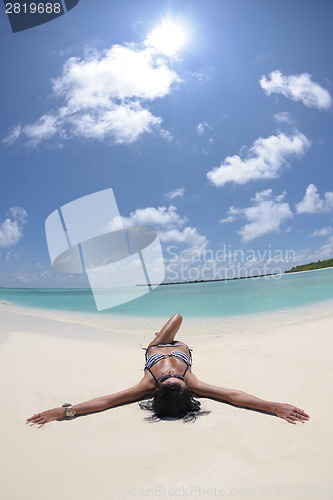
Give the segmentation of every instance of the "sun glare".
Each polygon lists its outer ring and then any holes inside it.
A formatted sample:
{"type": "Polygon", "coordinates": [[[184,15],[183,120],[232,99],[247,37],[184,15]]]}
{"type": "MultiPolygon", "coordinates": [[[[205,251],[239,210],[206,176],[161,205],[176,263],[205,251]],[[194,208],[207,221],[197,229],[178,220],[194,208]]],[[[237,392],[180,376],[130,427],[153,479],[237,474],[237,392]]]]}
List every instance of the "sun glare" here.
{"type": "Polygon", "coordinates": [[[152,30],[148,35],[146,39],[146,44],[154,48],[164,54],[168,56],[174,56],[185,45],[186,39],[186,35],[184,29],[180,26],[172,22],[166,21],[160,26],[152,30]]]}

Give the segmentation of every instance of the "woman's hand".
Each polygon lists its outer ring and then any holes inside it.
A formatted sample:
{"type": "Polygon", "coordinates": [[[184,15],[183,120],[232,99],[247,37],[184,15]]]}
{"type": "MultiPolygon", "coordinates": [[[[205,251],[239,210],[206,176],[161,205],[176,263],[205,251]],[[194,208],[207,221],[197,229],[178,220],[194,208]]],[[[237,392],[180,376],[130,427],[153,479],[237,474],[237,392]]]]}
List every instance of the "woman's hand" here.
{"type": "Polygon", "coordinates": [[[47,423],[52,421],[61,419],[65,417],[65,408],[61,407],[56,408],[52,409],[36,414],[35,414],[31,417],[27,419],[26,423],[28,423],[31,425],[37,425],[41,426],[47,423]]]}
{"type": "Polygon", "coordinates": [[[274,412],[278,417],[283,419],[292,424],[296,424],[296,422],[300,422],[304,423],[304,422],[309,420],[309,415],[302,410],[294,406],[289,404],[277,403],[276,408],[274,412]]]}

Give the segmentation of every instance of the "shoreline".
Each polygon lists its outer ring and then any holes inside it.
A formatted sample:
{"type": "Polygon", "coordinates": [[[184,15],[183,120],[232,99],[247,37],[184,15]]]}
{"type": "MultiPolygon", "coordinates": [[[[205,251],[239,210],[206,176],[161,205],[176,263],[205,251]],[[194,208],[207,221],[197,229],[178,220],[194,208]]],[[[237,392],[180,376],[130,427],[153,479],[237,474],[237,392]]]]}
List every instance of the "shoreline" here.
{"type": "MultiPolygon", "coordinates": [[[[184,317],[182,329],[187,334],[198,336],[213,336],[219,333],[224,334],[234,334],[241,330],[255,333],[264,331],[271,328],[282,327],[294,324],[301,324],[314,321],[321,318],[333,318],[333,299],[275,311],[239,315],[221,316],[184,317]]],[[[62,310],[45,309],[18,305],[4,301],[0,301],[0,311],[26,316],[86,327],[90,327],[103,332],[121,332],[131,334],[140,334],[150,330],[156,331],[168,318],[164,317],[112,315],[107,316],[96,313],[86,313],[62,310]]]]}
{"type": "Polygon", "coordinates": [[[129,324],[131,329],[144,328],[147,324],[152,325],[162,321],[176,312],[180,303],[184,306],[179,312],[186,316],[193,329],[203,328],[207,322],[214,330],[217,323],[222,322],[232,329],[236,324],[241,327],[248,322],[252,324],[254,319],[266,324],[271,317],[273,322],[278,321],[284,323],[299,313],[307,318],[317,316],[320,309],[326,315],[327,304],[333,300],[333,292],[332,269],[323,268],[316,270],[301,271],[280,275],[272,275],[261,278],[252,278],[253,286],[233,285],[237,282],[245,282],[241,279],[225,281],[215,290],[215,282],[186,283],[192,286],[191,291],[184,296],[183,292],[188,292],[177,285],[170,287],[160,287],[161,295],[157,294],[148,299],[143,298],[141,303],[129,304],[122,307],[98,312],[93,301],[90,289],[73,288],[49,289],[12,289],[6,293],[5,289],[0,290],[0,307],[6,306],[26,314],[34,314],[41,317],[46,317],[98,327],[102,329],[110,329],[110,325],[115,325],[116,329],[123,329],[123,324],[129,324]],[[314,278],[307,278],[294,281],[292,275],[303,275],[310,272],[314,278]],[[321,280],[322,274],[315,271],[328,271],[321,280]],[[226,287],[229,282],[233,284],[229,291],[226,287]],[[282,282],[284,275],[288,281],[282,282]],[[266,283],[267,279],[274,283],[266,283]],[[275,309],[279,305],[281,309],[275,309]]]}

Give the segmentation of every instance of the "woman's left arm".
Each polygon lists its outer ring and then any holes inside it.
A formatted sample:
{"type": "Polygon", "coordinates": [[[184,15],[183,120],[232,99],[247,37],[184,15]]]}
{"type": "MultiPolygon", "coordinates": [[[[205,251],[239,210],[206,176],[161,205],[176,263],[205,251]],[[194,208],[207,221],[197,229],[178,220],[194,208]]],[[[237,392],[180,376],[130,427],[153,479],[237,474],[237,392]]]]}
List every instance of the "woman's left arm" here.
{"type": "Polygon", "coordinates": [[[290,423],[303,422],[307,421],[310,417],[304,410],[289,404],[274,402],[261,399],[242,391],[223,388],[223,387],[214,386],[200,381],[195,377],[192,385],[190,388],[197,396],[204,397],[226,402],[234,405],[268,412],[274,414],[290,423]]]}

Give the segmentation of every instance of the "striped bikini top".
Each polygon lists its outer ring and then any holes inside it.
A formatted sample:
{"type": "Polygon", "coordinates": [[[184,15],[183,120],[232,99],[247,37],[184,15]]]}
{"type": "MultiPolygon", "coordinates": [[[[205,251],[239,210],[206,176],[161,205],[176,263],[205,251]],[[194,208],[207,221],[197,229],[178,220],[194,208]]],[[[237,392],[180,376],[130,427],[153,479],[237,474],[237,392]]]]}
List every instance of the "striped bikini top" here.
{"type": "MultiPolygon", "coordinates": [[[[173,351],[169,354],[157,353],[152,354],[147,358],[147,353],[148,349],[146,349],[146,358],[145,369],[149,371],[157,384],[159,381],[152,372],[151,368],[160,361],[168,357],[172,357],[178,359],[183,362],[186,366],[184,373],[178,378],[182,377],[183,378],[191,365],[192,365],[192,357],[190,351],[190,357],[185,353],[181,351],[173,351]]],[[[150,347],[170,347],[174,344],[160,344],[155,346],[150,347]]]]}

